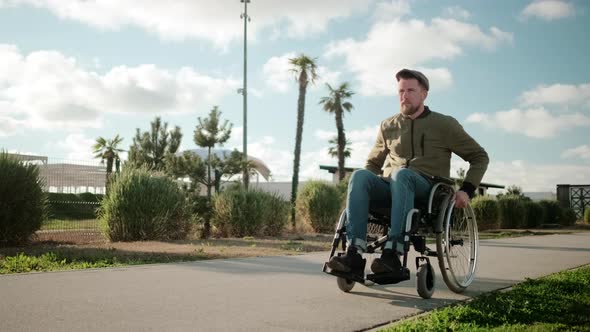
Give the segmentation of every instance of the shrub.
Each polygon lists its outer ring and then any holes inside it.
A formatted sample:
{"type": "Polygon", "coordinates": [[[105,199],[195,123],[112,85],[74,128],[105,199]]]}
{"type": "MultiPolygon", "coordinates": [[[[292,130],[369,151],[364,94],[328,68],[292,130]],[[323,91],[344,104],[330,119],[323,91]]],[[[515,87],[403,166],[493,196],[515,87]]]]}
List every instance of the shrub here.
{"type": "Polygon", "coordinates": [[[542,225],[545,219],[545,211],[541,204],[537,202],[529,201],[524,201],[525,213],[525,227],[538,227],[542,225]]]}
{"type": "Polygon", "coordinates": [[[499,227],[498,210],[498,204],[496,200],[488,196],[477,196],[472,200],[471,205],[473,209],[475,214],[478,227],[479,230],[497,229],[499,227]]]}
{"type": "Polygon", "coordinates": [[[273,236],[280,235],[288,220],[289,208],[289,204],[283,200],[278,194],[266,192],[254,189],[245,190],[240,186],[235,186],[227,189],[214,197],[212,223],[223,236],[230,236],[241,237],[246,236],[269,235],[273,236]]]}
{"type": "Polygon", "coordinates": [[[509,195],[505,195],[498,199],[498,208],[500,223],[500,228],[518,228],[524,225],[525,211],[523,200],[518,196],[509,195]]]}
{"type": "Polygon", "coordinates": [[[590,224],[590,207],[589,207],[585,209],[583,219],[585,223],[590,224]]]}
{"type": "Polygon", "coordinates": [[[297,209],[298,217],[304,223],[311,226],[315,232],[327,232],[332,231],[337,220],[342,206],[342,194],[335,186],[323,181],[309,181],[300,192],[297,198],[297,209]]]}
{"type": "Polygon", "coordinates": [[[151,173],[144,169],[127,169],[112,182],[108,195],[104,197],[99,213],[99,219],[108,225],[107,234],[112,241],[161,240],[180,239],[185,238],[190,228],[190,222],[184,194],[175,181],[165,176],[151,173]]]}
{"type": "Polygon", "coordinates": [[[554,200],[543,200],[539,202],[543,208],[545,212],[545,217],[544,224],[558,224],[561,219],[563,214],[563,210],[558,201],[554,200]]]}
{"type": "Polygon", "coordinates": [[[575,224],[578,218],[576,213],[573,209],[569,208],[565,208],[567,209],[563,209],[563,212],[561,218],[559,219],[559,223],[564,226],[570,226],[575,224]]]}
{"type": "Polygon", "coordinates": [[[31,164],[26,164],[19,161],[14,157],[4,152],[0,152],[0,246],[5,245],[16,245],[24,243],[32,234],[40,228],[42,223],[47,217],[47,198],[43,191],[43,182],[39,175],[39,170],[38,166],[31,164]]]}

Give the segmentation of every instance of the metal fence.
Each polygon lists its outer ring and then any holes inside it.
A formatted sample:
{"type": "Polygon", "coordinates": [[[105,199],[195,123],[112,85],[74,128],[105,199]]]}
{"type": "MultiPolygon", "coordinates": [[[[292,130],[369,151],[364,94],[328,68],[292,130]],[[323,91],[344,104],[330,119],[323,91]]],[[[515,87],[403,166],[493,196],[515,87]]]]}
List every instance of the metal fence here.
{"type": "Polygon", "coordinates": [[[49,199],[49,218],[42,224],[41,229],[33,236],[38,240],[71,243],[103,242],[105,238],[103,234],[103,228],[97,219],[96,213],[106,189],[106,170],[105,165],[96,160],[85,161],[53,158],[44,156],[37,156],[17,154],[16,157],[24,162],[38,165],[43,183],[49,199]]]}

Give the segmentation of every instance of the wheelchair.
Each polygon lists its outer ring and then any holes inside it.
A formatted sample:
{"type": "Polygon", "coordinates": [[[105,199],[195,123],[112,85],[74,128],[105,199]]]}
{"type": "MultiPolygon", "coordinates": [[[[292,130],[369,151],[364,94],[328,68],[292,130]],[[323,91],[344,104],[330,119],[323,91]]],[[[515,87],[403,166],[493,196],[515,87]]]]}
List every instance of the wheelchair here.
{"type": "MultiPolygon", "coordinates": [[[[470,205],[460,209],[455,208],[455,184],[453,180],[440,177],[429,177],[434,184],[427,200],[415,200],[415,208],[408,213],[404,232],[402,233],[404,246],[401,273],[390,274],[386,273],[375,274],[367,273],[365,278],[348,273],[332,270],[324,263],[323,272],[336,276],[339,289],[350,293],[356,282],[368,286],[375,284],[392,284],[411,279],[408,267],[408,254],[411,246],[420,254],[415,261],[416,268],[417,292],[424,299],[432,298],[435,287],[435,273],[429,258],[436,256],[444,282],[450,290],[456,293],[462,293],[474,280],[477,264],[479,240],[476,220],[473,210],[470,205]],[[432,246],[434,241],[436,250],[431,250],[428,245],[432,246]]],[[[382,210],[370,209],[367,226],[367,248],[364,256],[382,251],[389,237],[390,219],[390,209],[382,210]]],[[[341,213],[337,224],[329,259],[336,255],[343,255],[346,251],[346,210],[341,213]]]]}

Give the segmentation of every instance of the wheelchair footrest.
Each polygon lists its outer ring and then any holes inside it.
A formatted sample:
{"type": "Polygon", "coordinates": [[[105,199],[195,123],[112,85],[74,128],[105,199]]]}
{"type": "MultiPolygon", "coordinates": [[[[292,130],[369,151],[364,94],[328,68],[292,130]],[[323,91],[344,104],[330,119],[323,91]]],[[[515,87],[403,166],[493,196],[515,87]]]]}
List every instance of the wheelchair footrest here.
{"type": "Polygon", "coordinates": [[[342,272],[330,269],[327,265],[327,263],[324,263],[323,272],[327,273],[328,274],[343,278],[363,284],[365,283],[365,281],[364,276],[361,276],[351,273],[342,272]]]}
{"type": "Polygon", "coordinates": [[[408,268],[401,268],[399,272],[372,274],[367,275],[367,280],[370,280],[378,284],[395,284],[400,282],[405,281],[410,279],[410,272],[408,268]]]}

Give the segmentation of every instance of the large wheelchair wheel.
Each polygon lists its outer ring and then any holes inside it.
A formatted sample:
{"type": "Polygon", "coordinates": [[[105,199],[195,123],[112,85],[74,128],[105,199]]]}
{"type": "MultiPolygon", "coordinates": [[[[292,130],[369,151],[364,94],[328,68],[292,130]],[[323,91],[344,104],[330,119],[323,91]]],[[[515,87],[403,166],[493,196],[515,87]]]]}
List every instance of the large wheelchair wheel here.
{"type": "Polygon", "coordinates": [[[474,279],[477,264],[478,248],[479,243],[476,219],[473,210],[470,205],[461,209],[455,208],[455,201],[452,199],[448,201],[447,208],[440,212],[444,213],[442,226],[442,232],[436,235],[436,242],[439,265],[444,280],[450,290],[457,293],[463,292],[471,283],[474,279]]]}

